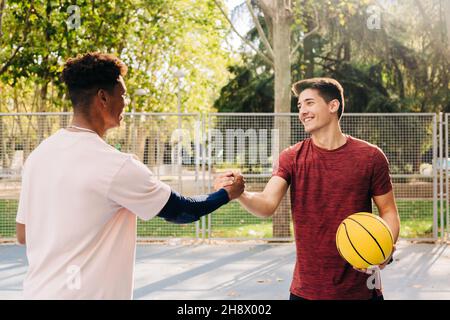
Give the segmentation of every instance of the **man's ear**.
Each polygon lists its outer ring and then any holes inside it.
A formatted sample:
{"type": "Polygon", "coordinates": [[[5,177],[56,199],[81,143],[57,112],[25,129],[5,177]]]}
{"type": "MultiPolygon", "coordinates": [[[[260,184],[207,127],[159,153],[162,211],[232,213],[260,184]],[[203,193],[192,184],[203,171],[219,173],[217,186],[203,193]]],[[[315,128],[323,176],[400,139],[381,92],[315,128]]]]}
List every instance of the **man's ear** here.
{"type": "Polygon", "coordinates": [[[337,113],[339,109],[340,105],[340,102],[336,99],[334,99],[330,101],[328,105],[329,105],[330,111],[332,113],[337,113]]]}
{"type": "Polygon", "coordinates": [[[106,91],[103,89],[99,89],[97,93],[97,96],[103,107],[106,107],[107,105],[108,97],[106,91]]]}

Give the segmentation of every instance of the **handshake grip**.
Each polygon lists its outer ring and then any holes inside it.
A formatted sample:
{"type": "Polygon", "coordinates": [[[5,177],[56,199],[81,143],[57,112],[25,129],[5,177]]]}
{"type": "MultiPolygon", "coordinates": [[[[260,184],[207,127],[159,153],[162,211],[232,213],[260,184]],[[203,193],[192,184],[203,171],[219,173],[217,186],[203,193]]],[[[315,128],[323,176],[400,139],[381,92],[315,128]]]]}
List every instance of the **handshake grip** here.
{"type": "Polygon", "coordinates": [[[243,176],[238,172],[228,171],[217,176],[214,181],[214,190],[216,191],[223,188],[228,194],[230,201],[238,198],[244,192],[245,188],[245,180],[243,176]]]}

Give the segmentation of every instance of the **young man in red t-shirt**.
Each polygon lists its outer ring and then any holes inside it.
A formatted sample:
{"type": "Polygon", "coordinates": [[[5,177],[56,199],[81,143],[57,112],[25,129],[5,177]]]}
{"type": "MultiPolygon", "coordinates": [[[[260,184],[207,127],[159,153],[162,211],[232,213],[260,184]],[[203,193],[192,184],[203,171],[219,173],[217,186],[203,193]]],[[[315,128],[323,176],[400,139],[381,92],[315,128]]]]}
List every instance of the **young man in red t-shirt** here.
{"type": "MultiPolygon", "coordinates": [[[[348,216],[357,212],[372,212],[371,198],[378,208],[381,217],[390,226],[396,243],[399,233],[400,223],[391,183],[388,160],[382,151],[376,146],[342,133],[339,122],[344,106],[343,88],[338,81],[328,78],[315,78],[297,82],[293,86],[293,92],[298,98],[299,119],[310,137],[282,151],[279,158],[278,164],[274,166],[273,175],[262,192],[244,192],[237,200],[252,214],[263,218],[272,217],[290,185],[292,214],[297,252],[296,263],[290,290],[290,300],[308,299],[383,299],[381,290],[370,290],[367,284],[370,275],[363,270],[354,270],[338,253],[335,242],[335,237],[339,224],[348,216]]],[[[221,180],[225,183],[230,176],[223,175],[221,180]]],[[[388,261],[379,267],[382,269],[388,261]]]]}

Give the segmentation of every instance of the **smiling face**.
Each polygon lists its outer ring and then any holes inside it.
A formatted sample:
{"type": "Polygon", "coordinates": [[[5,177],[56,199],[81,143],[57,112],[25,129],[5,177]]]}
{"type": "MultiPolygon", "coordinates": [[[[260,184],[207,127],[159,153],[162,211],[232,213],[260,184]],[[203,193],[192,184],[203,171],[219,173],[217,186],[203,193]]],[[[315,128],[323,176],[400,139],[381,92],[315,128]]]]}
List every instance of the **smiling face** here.
{"type": "Polygon", "coordinates": [[[127,98],[127,90],[122,76],[120,76],[117,83],[111,92],[104,90],[99,91],[100,98],[103,103],[104,108],[102,113],[105,129],[108,129],[120,126],[120,123],[123,118],[122,114],[124,110],[128,103],[127,98]]]}
{"type": "Polygon", "coordinates": [[[335,124],[338,125],[338,119],[337,112],[339,108],[339,101],[336,99],[331,100],[330,102],[326,102],[322,97],[317,89],[305,89],[299,94],[298,99],[299,119],[304,126],[306,132],[311,134],[325,127],[335,124]]]}

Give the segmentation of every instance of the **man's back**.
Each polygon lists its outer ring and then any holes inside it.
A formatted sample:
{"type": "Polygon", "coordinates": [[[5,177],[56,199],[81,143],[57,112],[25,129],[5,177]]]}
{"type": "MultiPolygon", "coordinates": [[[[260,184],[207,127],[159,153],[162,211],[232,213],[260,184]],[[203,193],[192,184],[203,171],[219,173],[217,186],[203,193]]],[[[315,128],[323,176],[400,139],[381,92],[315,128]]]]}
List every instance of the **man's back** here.
{"type": "MultiPolygon", "coordinates": [[[[120,152],[108,145],[96,134],[87,132],[73,132],[62,129],[41,143],[27,159],[23,175],[21,196],[17,221],[26,225],[27,255],[30,267],[24,283],[24,298],[40,299],[130,299],[132,295],[133,270],[135,250],[136,230],[136,216],[113,199],[121,197],[120,180],[116,181],[123,167],[132,163],[131,156],[120,152]]],[[[166,200],[163,195],[158,201],[162,204],[155,206],[155,210],[160,209],[166,200]]]]}

